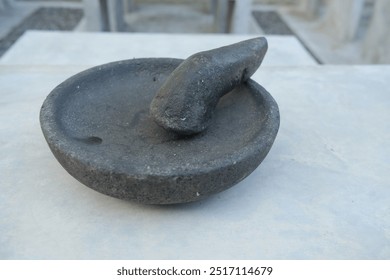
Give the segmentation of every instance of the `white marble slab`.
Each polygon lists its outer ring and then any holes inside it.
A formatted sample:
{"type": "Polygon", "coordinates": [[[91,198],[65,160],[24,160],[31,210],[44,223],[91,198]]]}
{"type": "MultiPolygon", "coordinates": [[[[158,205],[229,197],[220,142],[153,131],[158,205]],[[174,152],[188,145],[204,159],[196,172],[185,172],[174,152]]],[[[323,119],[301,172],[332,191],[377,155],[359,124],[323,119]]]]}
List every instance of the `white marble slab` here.
{"type": "MultiPolygon", "coordinates": [[[[71,64],[86,65],[96,65],[119,60],[144,57],[163,57],[186,58],[197,52],[219,47],[254,37],[253,35],[193,34],[170,34],[130,33],[100,33],[28,31],[0,59],[0,64],[35,65],[67,65],[71,64]]],[[[316,65],[315,61],[294,36],[267,36],[269,48],[263,63],[264,66],[270,66],[316,65]]]]}
{"type": "Polygon", "coordinates": [[[68,174],[53,157],[40,130],[38,117],[41,104],[49,91],[66,78],[84,68],[72,66],[55,67],[21,66],[0,66],[0,259],[390,259],[390,91],[388,84],[390,77],[390,66],[356,67],[264,67],[254,77],[271,92],[280,106],[281,125],[278,137],[268,156],[258,169],[238,185],[206,200],[191,204],[171,206],[150,206],[118,200],[98,193],[84,186],[68,174]]]}

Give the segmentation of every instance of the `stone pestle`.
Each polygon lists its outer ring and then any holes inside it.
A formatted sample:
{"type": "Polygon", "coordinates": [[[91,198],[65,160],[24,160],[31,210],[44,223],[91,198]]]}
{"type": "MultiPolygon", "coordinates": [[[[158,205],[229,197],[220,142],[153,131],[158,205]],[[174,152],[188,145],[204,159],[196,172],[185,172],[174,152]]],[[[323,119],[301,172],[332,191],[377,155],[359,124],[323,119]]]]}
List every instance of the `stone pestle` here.
{"type": "Polygon", "coordinates": [[[184,60],[171,74],[158,91],[151,103],[150,108],[151,115],[157,124],[168,130],[181,135],[192,135],[200,132],[206,129],[209,124],[216,106],[220,98],[242,83],[246,82],[256,71],[260,65],[264,57],[267,50],[267,40],[263,37],[259,37],[212,50],[197,53],[184,60]]]}

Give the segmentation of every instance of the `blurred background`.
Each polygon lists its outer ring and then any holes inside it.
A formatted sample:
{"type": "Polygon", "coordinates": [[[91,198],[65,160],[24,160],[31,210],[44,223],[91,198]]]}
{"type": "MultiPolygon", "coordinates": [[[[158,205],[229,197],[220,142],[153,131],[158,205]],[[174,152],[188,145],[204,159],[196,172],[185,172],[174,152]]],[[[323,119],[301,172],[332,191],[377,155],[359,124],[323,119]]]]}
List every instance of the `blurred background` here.
{"type": "MultiPolygon", "coordinates": [[[[390,259],[390,87],[390,64],[390,45],[390,0],[147,0],[0,0],[0,259],[272,259],[390,259]],[[107,119],[104,115],[113,116],[116,109],[98,95],[109,91],[117,102],[127,88],[114,80],[123,81],[128,76],[131,82],[148,70],[150,65],[137,64],[140,71],[133,78],[132,58],[173,57],[183,59],[195,53],[263,35],[267,37],[269,48],[260,68],[251,78],[270,92],[277,102],[281,113],[280,129],[274,145],[262,165],[236,186],[207,200],[185,205],[162,207],[129,203],[105,196],[85,187],[73,178],[56,162],[46,144],[39,125],[40,108],[47,95],[64,80],[91,67],[115,61],[129,60],[122,65],[103,69],[114,69],[100,82],[92,75],[81,74],[77,80],[86,79],[72,89],[68,79],[69,99],[64,95],[62,108],[58,108],[58,118],[51,120],[66,131],[57,135],[79,140],[89,153],[109,153],[108,148],[125,143],[125,138],[88,148],[82,140],[92,136],[73,128],[73,122],[82,123],[91,118],[82,116],[96,109],[102,116],[88,125],[105,128],[111,126],[103,135],[119,130],[138,131],[146,143],[160,143],[154,133],[142,127],[143,118],[147,118],[148,107],[122,114],[133,119],[107,119]],[[91,104],[79,105],[80,113],[67,116],[70,100],[84,92],[91,104]],[[96,91],[88,89],[88,85],[96,81],[102,88],[96,91]]],[[[128,154],[118,155],[119,162],[106,162],[114,168],[110,176],[117,178],[117,170],[131,170],[120,165],[133,156],[130,148],[128,154]]],[[[160,82],[167,78],[151,66],[160,82]]],[[[129,100],[124,99],[120,109],[125,111],[129,100]]],[[[176,156],[166,154],[167,164],[176,156]]],[[[238,137],[233,127],[225,130],[238,137]]],[[[241,116],[237,114],[228,118],[236,121],[241,116]]],[[[219,83],[224,76],[213,75],[219,83]]],[[[249,130],[253,126],[240,121],[249,130]]],[[[230,110],[230,104],[222,109],[230,110]]],[[[198,151],[208,153],[206,148],[198,151]]]]}
{"type": "Polygon", "coordinates": [[[165,33],[220,33],[264,35],[294,35],[319,64],[390,64],[390,0],[236,0],[200,0],[196,1],[184,0],[71,0],[64,1],[54,0],[37,1],[33,0],[0,0],[0,56],[4,54],[26,30],[62,30],[78,32],[122,32],[165,33]]]}

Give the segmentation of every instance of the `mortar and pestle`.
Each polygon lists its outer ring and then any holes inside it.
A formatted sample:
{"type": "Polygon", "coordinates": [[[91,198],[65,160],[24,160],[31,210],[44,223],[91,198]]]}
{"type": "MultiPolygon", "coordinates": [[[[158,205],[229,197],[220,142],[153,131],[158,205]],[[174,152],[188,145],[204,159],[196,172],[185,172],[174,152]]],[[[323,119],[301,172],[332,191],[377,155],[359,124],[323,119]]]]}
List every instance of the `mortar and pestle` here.
{"type": "Polygon", "coordinates": [[[66,171],[83,184],[101,193],[118,198],[149,204],[168,204],[183,203],[202,199],[231,187],[247,177],[264,159],[273,144],[279,128],[279,110],[276,102],[266,90],[250,78],[261,64],[267,49],[266,38],[255,38],[227,46],[194,54],[185,60],[169,58],[148,58],[125,60],[94,67],[77,74],[60,84],[48,95],[41,108],[40,117],[41,128],[51,151],[66,171]]]}

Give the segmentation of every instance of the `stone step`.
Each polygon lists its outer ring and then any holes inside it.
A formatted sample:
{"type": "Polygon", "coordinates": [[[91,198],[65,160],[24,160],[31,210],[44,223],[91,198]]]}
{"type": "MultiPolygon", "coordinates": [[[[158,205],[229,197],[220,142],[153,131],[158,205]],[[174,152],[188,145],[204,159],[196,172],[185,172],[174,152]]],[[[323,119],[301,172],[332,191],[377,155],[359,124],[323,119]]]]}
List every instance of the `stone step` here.
{"type": "MultiPolygon", "coordinates": [[[[97,65],[119,60],[144,57],[162,57],[185,58],[197,52],[223,46],[254,37],[253,35],[199,34],[161,34],[139,33],[96,33],[28,31],[0,58],[0,64],[35,65],[63,65],[76,64],[97,65]]],[[[283,66],[316,65],[315,61],[294,36],[267,36],[269,48],[263,63],[264,66],[283,66]]]]}

